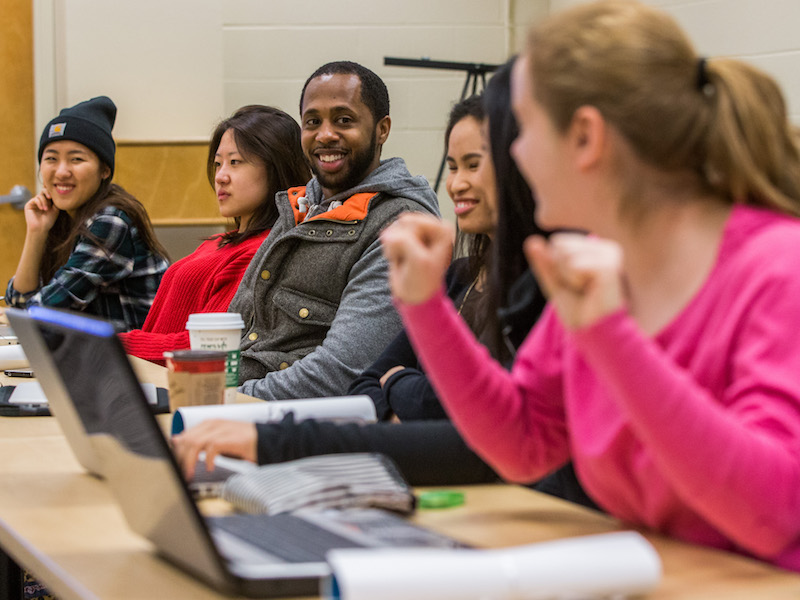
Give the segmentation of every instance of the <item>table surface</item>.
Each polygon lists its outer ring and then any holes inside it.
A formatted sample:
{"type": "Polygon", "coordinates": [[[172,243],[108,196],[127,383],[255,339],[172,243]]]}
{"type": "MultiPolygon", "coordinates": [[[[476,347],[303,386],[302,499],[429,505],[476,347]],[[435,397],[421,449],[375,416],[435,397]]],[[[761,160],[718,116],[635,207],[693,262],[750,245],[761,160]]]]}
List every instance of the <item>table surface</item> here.
{"type": "MultiPolygon", "coordinates": [[[[1,417],[0,428],[0,546],[20,564],[37,575],[60,599],[95,598],[131,599],[146,598],[202,599],[220,598],[217,593],[156,556],[149,542],[130,531],[104,482],[86,474],[74,458],[54,419],[47,417],[1,417]]],[[[623,524],[605,515],[520,487],[509,485],[463,486],[467,502],[461,507],[418,512],[411,520],[479,547],[501,547],[627,529],[623,524]]],[[[647,598],[800,598],[800,576],[742,557],[684,543],[643,531],[661,555],[664,569],[662,584],[647,598]]],[[[136,359],[133,363],[142,379],[165,386],[164,370],[136,359]]],[[[11,384],[15,381],[0,376],[0,383],[11,384]]],[[[214,510],[219,505],[211,502],[203,508],[214,510]]]]}

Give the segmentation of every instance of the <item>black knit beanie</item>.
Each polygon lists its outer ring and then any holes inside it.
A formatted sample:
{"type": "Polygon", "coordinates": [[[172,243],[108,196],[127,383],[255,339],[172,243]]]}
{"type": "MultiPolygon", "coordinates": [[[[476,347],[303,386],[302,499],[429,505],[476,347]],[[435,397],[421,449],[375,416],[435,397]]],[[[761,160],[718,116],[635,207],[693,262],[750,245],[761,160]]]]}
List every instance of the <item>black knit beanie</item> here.
{"type": "Polygon", "coordinates": [[[40,163],[45,147],[50,143],[63,140],[70,140],[83,144],[97,154],[100,160],[109,167],[113,176],[115,164],[115,143],[111,134],[115,121],[117,109],[112,100],[105,96],[99,96],[62,110],[57,117],[51,120],[44,129],[40,141],[38,157],[40,163]]]}

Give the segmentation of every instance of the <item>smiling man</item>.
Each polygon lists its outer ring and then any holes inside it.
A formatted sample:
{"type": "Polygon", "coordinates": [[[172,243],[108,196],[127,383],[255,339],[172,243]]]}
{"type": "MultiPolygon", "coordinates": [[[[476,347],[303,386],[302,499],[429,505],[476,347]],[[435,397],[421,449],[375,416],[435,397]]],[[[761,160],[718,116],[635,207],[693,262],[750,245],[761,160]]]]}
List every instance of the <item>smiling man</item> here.
{"type": "Polygon", "coordinates": [[[228,310],[241,313],[246,324],[241,342],[240,387],[242,392],[268,400],[345,394],[351,380],[370,364],[402,327],[393,308],[387,282],[387,268],[377,234],[403,211],[422,211],[438,214],[437,197],[423,177],[412,177],[401,158],[381,161],[381,150],[391,131],[388,91],[382,80],[370,70],[351,61],[325,64],[308,78],[301,93],[300,106],[303,150],[315,177],[306,185],[276,195],[279,218],[252,261],[228,310]]]}

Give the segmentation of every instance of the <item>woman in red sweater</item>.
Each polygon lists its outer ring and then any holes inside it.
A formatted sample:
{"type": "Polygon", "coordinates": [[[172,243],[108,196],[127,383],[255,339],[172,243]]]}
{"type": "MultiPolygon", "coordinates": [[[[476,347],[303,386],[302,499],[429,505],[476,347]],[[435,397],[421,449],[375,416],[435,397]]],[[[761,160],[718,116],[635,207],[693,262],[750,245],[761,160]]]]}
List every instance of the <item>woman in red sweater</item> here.
{"type": "Polygon", "coordinates": [[[311,177],[300,147],[300,129],[294,119],[282,111],[268,106],[252,105],[241,108],[217,126],[210,142],[207,164],[208,179],[216,192],[222,216],[233,219],[237,229],[213,237],[202,243],[194,253],[174,263],[165,273],[143,328],[119,335],[128,353],[152,361],[162,361],[164,351],[189,348],[189,335],[185,328],[189,314],[207,312],[225,312],[253,255],[267,235],[277,216],[274,198],[277,192],[306,182],[311,177]]]}

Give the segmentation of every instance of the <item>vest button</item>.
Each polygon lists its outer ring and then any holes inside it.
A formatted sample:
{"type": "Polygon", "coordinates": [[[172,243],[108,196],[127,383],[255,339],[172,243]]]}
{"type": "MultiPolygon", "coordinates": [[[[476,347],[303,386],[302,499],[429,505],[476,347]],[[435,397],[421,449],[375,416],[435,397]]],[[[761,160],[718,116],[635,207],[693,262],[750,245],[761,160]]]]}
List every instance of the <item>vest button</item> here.
{"type": "Polygon", "coordinates": [[[348,231],[348,235],[352,236],[355,235],[356,231],[353,229],[352,229],[348,231]]]}
{"type": "Polygon", "coordinates": [[[301,318],[304,319],[308,317],[310,313],[309,314],[309,310],[306,308],[301,308],[298,313],[301,318]]]}
{"type": "Polygon", "coordinates": [[[284,361],[279,364],[279,369],[282,370],[283,370],[289,367],[289,363],[284,361]]]}
{"type": "Polygon", "coordinates": [[[255,332],[253,332],[248,335],[248,339],[251,341],[253,341],[257,340],[258,336],[259,335],[255,332]]]}
{"type": "Polygon", "coordinates": [[[271,274],[269,270],[263,270],[260,274],[261,279],[266,281],[267,280],[271,277],[271,274]]]}
{"type": "Polygon", "coordinates": [[[332,232],[334,231],[329,229],[329,230],[326,231],[326,236],[330,237],[331,236],[332,236],[334,232],[332,232]]]}
{"type": "Polygon", "coordinates": [[[310,236],[312,236],[316,235],[316,230],[312,229],[311,228],[308,232],[309,237],[310,236]]]}

